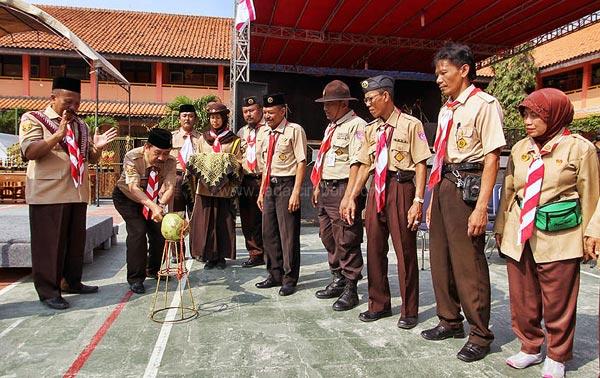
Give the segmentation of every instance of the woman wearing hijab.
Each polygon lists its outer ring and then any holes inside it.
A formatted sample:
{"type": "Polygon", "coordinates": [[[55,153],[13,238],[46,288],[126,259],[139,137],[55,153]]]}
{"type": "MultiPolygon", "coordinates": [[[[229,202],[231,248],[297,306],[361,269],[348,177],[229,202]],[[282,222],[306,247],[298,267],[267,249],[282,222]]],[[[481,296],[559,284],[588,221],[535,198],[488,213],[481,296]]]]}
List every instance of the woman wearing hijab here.
{"type": "Polygon", "coordinates": [[[583,256],[583,233],[595,209],[599,194],[599,169],[594,146],[583,137],[570,133],[567,128],[573,119],[574,109],[567,96],[558,89],[545,88],[532,92],[519,106],[527,137],[516,143],[512,149],[506,172],[500,207],[495,225],[496,241],[507,258],[507,266],[513,331],[521,342],[521,351],[505,360],[509,366],[519,369],[543,362],[541,348],[545,338],[548,344],[542,372],[544,378],[564,377],[564,363],[572,358],[573,340],[575,332],[576,307],[580,278],[580,261],[583,256]],[[545,334],[541,324],[542,319],[546,329],[545,334]]]}
{"type": "Polygon", "coordinates": [[[190,233],[192,255],[198,260],[206,262],[204,269],[225,269],[226,265],[225,258],[235,259],[236,255],[235,246],[235,213],[234,198],[236,190],[236,183],[230,177],[238,177],[241,181],[241,175],[239,162],[242,158],[239,145],[239,138],[228,127],[228,117],[229,109],[221,103],[212,102],[207,107],[211,127],[201,135],[199,139],[198,153],[190,159],[190,169],[197,172],[198,181],[190,233]]]}

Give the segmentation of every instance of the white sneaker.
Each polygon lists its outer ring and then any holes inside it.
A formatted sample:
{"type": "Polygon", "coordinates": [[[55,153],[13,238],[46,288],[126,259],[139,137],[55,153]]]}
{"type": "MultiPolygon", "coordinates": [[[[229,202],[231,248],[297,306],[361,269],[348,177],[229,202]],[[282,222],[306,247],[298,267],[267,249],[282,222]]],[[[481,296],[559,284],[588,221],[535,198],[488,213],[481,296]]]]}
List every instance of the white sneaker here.
{"type": "Polygon", "coordinates": [[[559,362],[555,361],[548,357],[546,357],[543,367],[542,372],[542,378],[563,378],[565,375],[565,368],[564,364],[559,362]]]}
{"type": "Polygon", "coordinates": [[[510,366],[517,369],[523,369],[533,365],[541,363],[543,359],[542,353],[534,354],[529,354],[519,351],[518,353],[506,359],[506,363],[510,366]]]}

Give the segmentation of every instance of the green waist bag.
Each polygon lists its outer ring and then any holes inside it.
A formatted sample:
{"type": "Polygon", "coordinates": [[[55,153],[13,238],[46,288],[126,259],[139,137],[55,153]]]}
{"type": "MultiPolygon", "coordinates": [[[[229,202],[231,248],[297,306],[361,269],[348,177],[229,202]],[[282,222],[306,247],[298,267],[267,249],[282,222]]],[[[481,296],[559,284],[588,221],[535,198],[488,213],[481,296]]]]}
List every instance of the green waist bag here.
{"type": "Polygon", "coordinates": [[[536,214],[535,221],[535,226],[540,230],[553,232],[573,228],[581,224],[582,220],[580,203],[578,199],[560,201],[546,204],[539,207],[536,214]]]}

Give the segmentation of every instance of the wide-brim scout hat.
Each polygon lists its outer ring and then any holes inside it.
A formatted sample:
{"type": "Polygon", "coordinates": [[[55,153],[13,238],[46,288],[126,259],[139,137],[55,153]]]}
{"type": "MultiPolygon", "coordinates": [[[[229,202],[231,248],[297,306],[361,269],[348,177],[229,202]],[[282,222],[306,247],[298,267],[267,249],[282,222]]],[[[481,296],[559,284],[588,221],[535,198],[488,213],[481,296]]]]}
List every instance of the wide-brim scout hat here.
{"type": "Polygon", "coordinates": [[[315,100],[315,102],[319,103],[331,101],[356,100],[358,100],[351,96],[349,88],[345,83],[339,80],[333,80],[325,86],[322,97],[315,100]]]}
{"type": "Polygon", "coordinates": [[[206,109],[208,114],[228,114],[231,112],[230,111],[225,105],[221,103],[213,102],[213,103],[208,104],[206,109]]]}

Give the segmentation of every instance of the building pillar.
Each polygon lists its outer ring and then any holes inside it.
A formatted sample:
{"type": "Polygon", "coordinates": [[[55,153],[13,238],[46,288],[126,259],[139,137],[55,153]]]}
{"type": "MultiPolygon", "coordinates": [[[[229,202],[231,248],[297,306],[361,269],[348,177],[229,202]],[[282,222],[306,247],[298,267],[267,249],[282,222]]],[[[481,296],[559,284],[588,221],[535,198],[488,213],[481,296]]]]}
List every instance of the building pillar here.
{"type": "Polygon", "coordinates": [[[90,70],[90,97],[94,102],[96,99],[96,86],[98,78],[97,73],[97,68],[90,70]]]}
{"type": "Polygon", "coordinates": [[[23,96],[30,96],[30,75],[31,63],[31,59],[30,55],[26,54],[22,54],[22,70],[23,92],[23,96]]]}
{"type": "Polygon", "coordinates": [[[591,62],[586,62],[583,66],[583,74],[582,91],[581,96],[582,104],[582,108],[586,108],[586,102],[587,98],[588,90],[591,85],[592,77],[592,66],[591,62]]]}
{"type": "Polygon", "coordinates": [[[224,66],[219,64],[218,69],[218,95],[221,100],[224,101],[224,66]]]}
{"type": "Polygon", "coordinates": [[[162,103],[163,101],[163,63],[161,62],[156,62],[155,65],[155,76],[156,88],[155,99],[157,103],[162,103]]]}
{"type": "Polygon", "coordinates": [[[536,88],[534,89],[538,90],[543,88],[543,82],[541,74],[538,72],[536,75],[536,88]]]}
{"type": "Polygon", "coordinates": [[[39,75],[40,78],[48,78],[50,77],[49,72],[49,57],[45,56],[40,56],[40,60],[39,75]]]}

